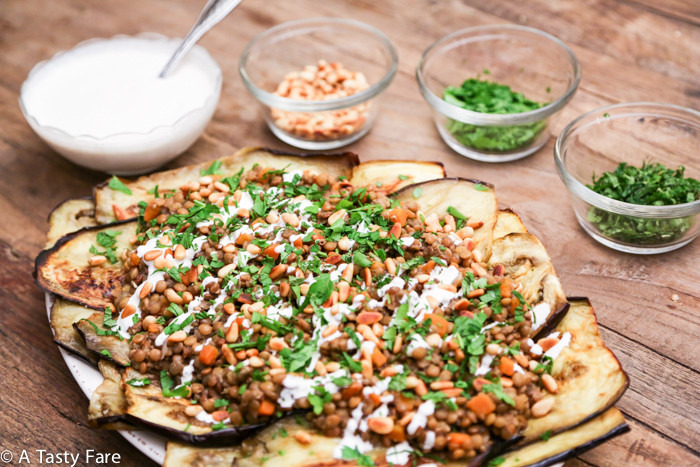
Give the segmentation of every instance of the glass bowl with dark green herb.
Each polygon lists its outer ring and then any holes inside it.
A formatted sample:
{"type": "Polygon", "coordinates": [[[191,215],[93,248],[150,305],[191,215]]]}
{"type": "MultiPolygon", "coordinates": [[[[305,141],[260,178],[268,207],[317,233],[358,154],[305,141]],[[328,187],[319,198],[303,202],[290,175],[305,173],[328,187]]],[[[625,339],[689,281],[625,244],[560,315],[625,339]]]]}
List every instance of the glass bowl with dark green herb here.
{"type": "Polygon", "coordinates": [[[666,252],[682,247],[697,237],[700,230],[700,112],[687,108],[659,103],[625,103],[600,108],[582,115],[568,125],[557,139],[555,146],[555,161],[559,174],[572,195],[574,211],[581,226],[597,241],[616,250],[639,254],[650,254],[666,252]]]}
{"type": "Polygon", "coordinates": [[[463,29],[441,38],[424,52],[416,70],[416,77],[422,94],[433,110],[434,120],[439,133],[448,146],[457,152],[472,159],[488,162],[507,162],[525,157],[537,151],[549,140],[548,119],[567,104],[577,89],[581,75],[579,63],[572,51],[559,39],[543,31],[518,25],[491,25],[463,29]]]}

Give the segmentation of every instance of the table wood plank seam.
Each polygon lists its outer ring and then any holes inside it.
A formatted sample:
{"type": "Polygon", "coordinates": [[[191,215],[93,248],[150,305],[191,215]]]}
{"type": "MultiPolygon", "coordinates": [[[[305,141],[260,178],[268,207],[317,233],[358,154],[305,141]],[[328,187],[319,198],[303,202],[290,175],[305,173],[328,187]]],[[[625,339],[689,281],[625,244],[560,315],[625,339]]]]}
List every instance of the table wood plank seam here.
{"type": "Polygon", "coordinates": [[[675,445],[683,448],[687,451],[691,453],[698,458],[700,464],[700,452],[685,444],[665,434],[647,423],[624,410],[620,409],[623,414],[625,418],[633,420],[637,423],[641,425],[648,430],[654,433],[675,445]]]}
{"type": "Polygon", "coordinates": [[[700,20],[696,20],[695,18],[690,18],[657,8],[631,0],[616,0],[616,2],[622,4],[642,10],[668,19],[682,22],[692,26],[700,26],[700,20]]]}

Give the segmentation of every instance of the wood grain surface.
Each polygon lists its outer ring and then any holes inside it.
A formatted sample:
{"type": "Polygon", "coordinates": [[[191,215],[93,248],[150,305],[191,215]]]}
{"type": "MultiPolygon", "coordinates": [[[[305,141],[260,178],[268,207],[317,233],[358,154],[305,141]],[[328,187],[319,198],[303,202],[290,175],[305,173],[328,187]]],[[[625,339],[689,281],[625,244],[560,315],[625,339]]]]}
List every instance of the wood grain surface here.
{"type": "MultiPolygon", "coordinates": [[[[568,462],[566,466],[700,466],[700,267],[700,240],[673,253],[647,257],[619,254],[596,243],[577,225],[566,190],[554,171],[553,140],[531,158],[501,166],[470,161],[450,151],[441,141],[414,80],[414,68],[422,51],[438,37],[463,27],[495,23],[516,23],[540,28],[561,38],[572,48],[582,64],[583,78],[574,100],[550,123],[554,136],[577,115],[604,104],[628,101],[659,101],[700,109],[700,4],[695,0],[630,0],[432,1],[248,0],[201,41],[224,70],[222,98],[213,120],[197,143],[169,166],[180,166],[226,155],[243,146],[256,145],[284,148],[265,127],[254,99],[246,93],[237,72],[238,56],[251,37],[280,22],[311,16],[343,16],[364,21],[386,32],[399,50],[399,72],[386,94],[380,116],[371,134],[348,148],[366,160],[375,158],[443,161],[449,174],[482,179],[496,184],[501,206],[514,208],[547,247],[569,296],[590,296],[606,340],[630,376],[631,386],[619,404],[633,430],[568,462]]],[[[47,213],[62,200],[90,194],[91,186],[105,178],[104,174],[88,171],[65,161],[37,138],[23,119],[17,101],[21,83],[35,63],[88,38],[153,31],[174,37],[185,33],[204,1],[3,0],[0,4],[0,278],[0,450],[43,449],[83,453],[88,448],[121,455],[121,465],[152,465],[149,460],[116,433],[93,430],[86,425],[87,402],[52,342],[41,293],[32,280],[33,260],[44,244],[47,213]]]]}

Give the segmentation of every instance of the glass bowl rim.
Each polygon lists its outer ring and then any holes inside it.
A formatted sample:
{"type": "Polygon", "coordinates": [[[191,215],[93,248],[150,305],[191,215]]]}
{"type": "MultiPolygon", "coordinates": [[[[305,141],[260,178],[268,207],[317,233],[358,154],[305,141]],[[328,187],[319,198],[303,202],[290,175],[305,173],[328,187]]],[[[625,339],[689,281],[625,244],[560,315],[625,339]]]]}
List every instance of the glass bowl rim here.
{"type": "Polygon", "coordinates": [[[36,63],[31,69],[21,86],[18,100],[21,112],[30,125],[39,129],[53,132],[61,136],[73,139],[87,140],[95,142],[100,142],[115,138],[120,138],[126,136],[137,136],[141,137],[148,136],[158,131],[169,128],[174,128],[189,117],[206,109],[211,105],[212,100],[219,101],[223,78],[222,71],[218,64],[204,47],[198,45],[194,47],[204,60],[210,62],[216,72],[216,79],[211,93],[207,96],[202,105],[183,114],[172,123],[155,126],[148,131],[140,132],[131,131],[114,133],[100,137],[89,134],[74,134],[54,126],[41,124],[28,110],[22,97],[25,93],[25,88],[33,76],[52,61],[65,54],[96,42],[106,42],[118,39],[131,38],[145,39],[155,41],[180,41],[180,38],[175,38],[152,32],[144,32],[133,35],[119,34],[105,38],[91,38],[80,42],[68,49],[62,50],[57,52],[49,58],[36,63]]]}
{"type": "Polygon", "coordinates": [[[376,96],[389,86],[398,69],[398,53],[387,35],[378,29],[366,23],[348,18],[328,17],[314,17],[284,22],[266,30],[254,37],[246,46],[241,55],[239,62],[239,73],[245,86],[252,95],[263,104],[277,109],[295,112],[313,112],[343,109],[361,104],[376,96]],[[390,66],[381,79],[363,91],[345,97],[320,101],[313,101],[285,98],[264,90],[254,84],[247,71],[250,54],[260,42],[286,30],[324,23],[333,23],[339,26],[351,26],[362,29],[378,39],[390,58],[390,66]]]}
{"type": "MultiPolygon", "coordinates": [[[[600,107],[584,113],[569,123],[558,136],[554,146],[554,158],[558,173],[569,191],[578,198],[595,207],[609,212],[628,216],[646,218],[671,218],[692,216],[700,213],[700,199],[692,202],[672,205],[665,205],[659,206],[634,204],[609,198],[592,190],[579,181],[567,170],[562,156],[562,152],[569,137],[576,133],[578,124],[596,114],[623,109],[642,107],[656,109],[662,112],[666,110],[673,110],[687,114],[699,120],[695,124],[700,132],[700,112],[689,108],[673,104],[641,101],[613,104],[600,107]]],[[[608,119],[632,116],[629,114],[623,114],[618,116],[602,117],[608,119]]],[[[597,119],[591,124],[598,124],[601,119],[597,119]]],[[[677,119],[676,115],[666,115],[675,119],[677,119]]],[[[639,116],[639,111],[634,116],[639,116]]]]}
{"type": "Polygon", "coordinates": [[[460,122],[478,125],[503,126],[532,123],[547,118],[562,108],[571,100],[579,85],[581,78],[581,69],[579,61],[571,49],[560,39],[544,31],[534,28],[520,25],[504,24],[497,24],[464,28],[453,32],[436,40],[422,54],[416,67],[415,75],[422,95],[429,105],[442,114],[460,122]],[[567,54],[574,76],[572,83],[562,95],[554,101],[538,109],[520,113],[510,114],[492,114],[477,112],[461,108],[447,102],[429,89],[424,74],[425,65],[430,54],[438,49],[444,44],[462,35],[483,31],[484,35],[474,35],[474,39],[490,37],[499,32],[504,36],[513,31],[524,32],[553,43],[567,54]]]}

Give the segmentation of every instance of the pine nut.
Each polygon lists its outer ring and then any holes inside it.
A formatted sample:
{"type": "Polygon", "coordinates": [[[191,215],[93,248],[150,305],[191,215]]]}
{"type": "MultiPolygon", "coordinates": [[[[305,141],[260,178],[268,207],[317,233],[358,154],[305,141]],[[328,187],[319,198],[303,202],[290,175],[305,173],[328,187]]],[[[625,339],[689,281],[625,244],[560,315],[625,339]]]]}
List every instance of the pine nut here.
{"type": "Polygon", "coordinates": [[[233,262],[219,269],[217,275],[219,278],[223,278],[229,274],[231,272],[237,267],[237,263],[233,262]]]}
{"type": "Polygon", "coordinates": [[[106,256],[100,255],[96,255],[88,259],[88,264],[91,266],[98,266],[104,264],[107,260],[106,256]]]}
{"type": "Polygon", "coordinates": [[[229,193],[230,191],[230,187],[226,184],[222,182],[218,181],[215,181],[213,185],[215,189],[216,189],[224,193],[229,193]]]}
{"type": "Polygon", "coordinates": [[[307,445],[311,444],[312,440],[311,436],[308,432],[304,430],[300,430],[300,431],[295,432],[294,437],[296,441],[303,445],[307,445]]]}
{"type": "Polygon", "coordinates": [[[194,417],[198,415],[203,409],[204,408],[200,405],[190,405],[185,408],[185,414],[190,417],[194,417]]]}
{"type": "Polygon", "coordinates": [[[169,301],[178,305],[180,305],[184,303],[183,299],[171,288],[169,288],[165,290],[164,295],[168,301],[169,301]]]}
{"type": "Polygon", "coordinates": [[[161,256],[162,254],[162,250],[150,250],[144,254],[143,259],[147,261],[152,261],[161,256]]]}
{"type": "Polygon", "coordinates": [[[419,283],[423,283],[427,282],[430,278],[430,275],[426,274],[420,274],[416,276],[416,278],[419,283]]]}
{"type": "Polygon", "coordinates": [[[226,334],[226,341],[229,343],[233,343],[237,341],[239,337],[239,326],[238,324],[235,320],[229,327],[229,328],[226,334]]]}
{"type": "Polygon", "coordinates": [[[251,243],[246,247],[246,251],[252,255],[255,255],[253,256],[260,254],[262,250],[261,249],[260,247],[251,243]]]}
{"type": "Polygon", "coordinates": [[[325,328],[321,334],[322,337],[325,338],[333,334],[334,333],[338,330],[338,326],[336,325],[330,325],[325,328]]]}
{"type": "Polygon", "coordinates": [[[350,248],[350,241],[348,237],[344,235],[338,242],[338,248],[343,251],[348,251],[350,248]]]}
{"type": "Polygon", "coordinates": [[[371,417],[373,418],[368,418],[367,422],[370,429],[376,433],[385,435],[391,433],[394,427],[394,422],[392,418],[388,417],[371,417]]]}
{"type": "Polygon", "coordinates": [[[387,258],[385,261],[385,267],[388,273],[392,275],[396,275],[396,270],[397,272],[395,261],[391,258],[387,258]]]}
{"type": "Polygon", "coordinates": [[[558,391],[558,386],[556,380],[549,374],[543,374],[541,378],[541,379],[544,386],[547,391],[555,395],[558,391]]]}
{"type": "Polygon", "coordinates": [[[173,342],[180,342],[184,341],[187,337],[187,333],[183,330],[178,330],[172,334],[168,337],[168,341],[173,342]]]}
{"type": "Polygon", "coordinates": [[[276,351],[280,351],[288,347],[288,346],[283,338],[279,337],[274,337],[270,339],[269,344],[271,349],[276,351]]]}
{"type": "Polygon", "coordinates": [[[553,407],[555,401],[553,397],[548,397],[537,402],[532,406],[531,411],[532,415],[537,418],[543,417],[549,413],[553,407]]]}
{"type": "Polygon", "coordinates": [[[500,353],[501,351],[501,347],[497,344],[491,343],[486,346],[486,352],[490,355],[496,355],[500,353]]]}
{"type": "Polygon", "coordinates": [[[340,209],[329,216],[328,221],[328,225],[332,225],[336,222],[342,219],[344,221],[346,214],[346,213],[345,209],[340,209]]]}
{"type": "Polygon", "coordinates": [[[437,390],[450,389],[454,387],[454,382],[450,381],[435,381],[431,383],[430,384],[430,388],[437,391],[437,390]]]}
{"type": "Polygon", "coordinates": [[[340,368],[340,363],[338,362],[327,362],[325,365],[327,372],[332,373],[339,370],[340,368]]]}
{"type": "Polygon", "coordinates": [[[249,361],[249,365],[254,368],[259,368],[264,366],[265,365],[264,361],[260,358],[256,356],[251,356],[248,361],[249,361]]]}
{"type": "Polygon", "coordinates": [[[322,377],[327,375],[327,370],[325,366],[321,361],[317,361],[314,367],[314,368],[318,374],[318,375],[322,377]]]}
{"type": "Polygon", "coordinates": [[[139,294],[139,299],[143,299],[150,294],[153,288],[153,283],[151,282],[145,282],[139,294]]]}
{"type": "Polygon", "coordinates": [[[350,285],[346,282],[340,282],[337,284],[338,294],[338,301],[342,303],[343,303],[349,298],[350,292],[350,285]]]}
{"type": "Polygon", "coordinates": [[[297,215],[293,213],[283,213],[281,216],[283,221],[287,224],[295,228],[299,226],[301,224],[297,215]]]}

